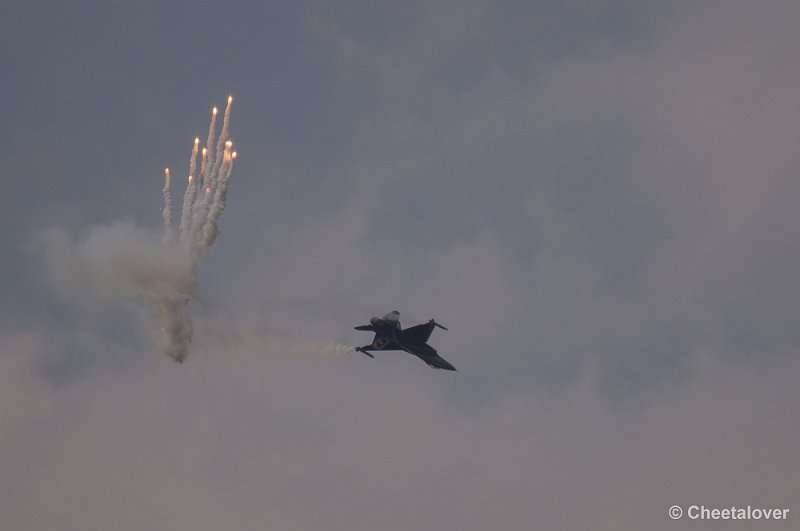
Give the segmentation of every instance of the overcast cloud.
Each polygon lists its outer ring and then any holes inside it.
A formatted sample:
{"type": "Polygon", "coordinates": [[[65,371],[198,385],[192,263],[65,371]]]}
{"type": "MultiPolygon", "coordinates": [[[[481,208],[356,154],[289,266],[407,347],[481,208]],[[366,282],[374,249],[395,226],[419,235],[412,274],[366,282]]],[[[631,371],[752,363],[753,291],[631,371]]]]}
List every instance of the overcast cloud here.
{"type": "Polygon", "coordinates": [[[714,523],[669,520],[670,505],[788,507],[788,522],[724,522],[724,529],[794,529],[800,514],[799,418],[800,242],[798,235],[800,105],[799,9],[794,2],[403,2],[242,2],[211,9],[180,2],[46,2],[10,4],[0,9],[0,85],[5,102],[0,137],[3,191],[0,278],[0,520],[1,529],[345,530],[702,529],[714,523]],[[153,337],[153,317],[134,300],[95,293],[102,283],[53,250],[111,226],[158,232],[163,166],[181,183],[192,140],[206,131],[208,109],[232,92],[235,98],[231,131],[239,154],[215,248],[199,264],[192,353],[182,366],[161,354],[153,337]],[[451,330],[434,333],[431,342],[460,372],[434,371],[406,354],[336,354],[336,346],[370,341],[351,327],[396,308],[408,322],[434,317],[451,330]]]}

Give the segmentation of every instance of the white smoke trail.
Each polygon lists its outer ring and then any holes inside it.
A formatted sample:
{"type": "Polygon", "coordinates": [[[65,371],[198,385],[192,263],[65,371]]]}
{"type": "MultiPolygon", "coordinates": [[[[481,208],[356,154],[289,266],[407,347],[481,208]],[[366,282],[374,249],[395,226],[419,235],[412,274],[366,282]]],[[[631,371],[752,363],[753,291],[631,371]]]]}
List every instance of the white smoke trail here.
{"type": "Polygon", "coordinates": [[[201,190],[205,187],[214,164],[214,156],[217,116],[218,112],[217,107],[212,107],[212,115],[205,147],[202,153],[204,158],[203,165],[201,161],[201,165],[205,171],[201,171],[202,180],[202,184],[199,190],[201,190]]]}
{"type": "Polygon", "coordinates": [[[229,140],[226,144],[222,157],[224,162],[220,170],[221,174],[216,183],[216,190],[213,191],[213,195],[200,238],[200,245],[203,250],[209,249],[214,243],[219,233],[218,226],[218,220],[224,210],[226,205],[228,180],[231,172],[233,162],[232,149],[232,144],[229,140]]]}
{"type": "Polygon", "coordinates": [[[230,137],[229,132],[230,119],[231,115],[231,110],[233,102],[233,97],[229,96],[227,100],[226,111],[225,109],[223,120],[223,124],[220,136],[220,141],[227,143],[230,137]]]}
{"type": "Polygon", "coordinates": [[[198,152],[198,148],[200,139],[197,136],[194,140],[192,151],[190,156],[189,169],[189,175],[192,176],[196,175],[196,167],[198,152]]]}
{"type": "Polygon", "coordinates": [[[224,350],[228,355],[249,356],[305,356],[309,355],[339,357],[351,352],[355,348],[332,341],[310,339],[269,332],[253,327],[244,327],[240,325],[228,323],[224,324],[204,323],[202,337],[204,344],[210,348],[224,350]]]}
{"type": "Polygon", "coordinates": [[[206,179],[205,188],[202,192],[198,190],[195,204],[192,210],[192,229],[190,235],[188,236],[190,248],[193,253],[199,253],[201,249],[198,248],[197,243],[201,238],[204,225],[208,217],[208,213],[212,198],[212,190],[208,183],[210,179],[206,179]]]}
{"type": "Polygon", "coordinates": [[[172,199],[170,187],[171,185],[169,168],[165,168],[165,183],[162,191],[164,206],[163,204],[162,214],[165,232],[164,233],[164,242],[168,244],[172,242],[174,234],[172,218],[172,199]]]}
{"type": "MultiPolygon", "coordinates": [[[[205,148],[203,152],[204,160],[201,164],[206,171],[201,171],[202,181],[198,185],[195,202],[191,210],[191,223],[190,234],[186,237],[190,240],[190,246],[194,254],[198,255],[208,248],[198,248],[194,243],[202,238],[203,228],[206,222],[215,186],[216,174],[219,170],[216,163],[215,150],[217,107],[212,107],[212,116],[205,148]]],[[[229,96],[229,102],[223,122],[230,121],[230,103],[233,99],[229,96]]]]}
{"type": "Polygon", "coordinates": [[[190,158],[189,171],[186,189],[182,206],[180,226],[179,227],[179,237],[181,244],[186,242],[192,218],[192,207],[194,202],[197,186],[195,181],[196,171],[196,167],[198,152],[199,138],[195,138],[193,147],[190,158]]]}
{"type": "Polygon", "coordinates": [[[218,112],[217,107],[212,107],[212,116],[209,128],[207,140],[206,144],[207,156],[207,167],[212,166],[213,168],[214,156],[214,145],[216,130],[216,121],[218,112]]]}
{"type": "Polygon", "coordinates": [[[212,111],[212,116],[205,147],[202,149],[201,158],[201,166],[200,173],[197,179],[195,197],[191,207],[187,214],[189,219],[186,228],[187,234],[186,239],[190,241],[197,239],[198,226],[204,219],[205,214],[201,214],[202,205],[206,197],[205,189],[207,185],[209,171],[213,165],[213,154],[216,124],[217,108],[213,106],[212,111]]]}
{"type": "Polygon", "coordinates": [[[233,97],[229,95],[223,118],[222,128],[217,143],[214,166],[210,173],[211,177],[207,185],[210,190],[208,201],[204,202],[202,206],[205,222],[198,234],[203,249],[208,249],[213,245],[219,233],[218,226],[218,220],[225,208],[227,196],[227,187],[236,155],[232,150],[232,144],[229,131],[233,97]]]}
{"type": "Polygon", "coordinates": [[[209,185],[212,189],[212,192],[216,192],[216,179],[218,179],[221,168],[225,161],[225,151],[229,147],[229,128],[231,112],[233,100],[232,96],[229,96],[223,118],[223,122],[222,129],[217,142],[214,162],[211,173],[212,181],[209,185]]]}
{"type": "Polygon", "coordinates": [[[179,227],[179,241],[183,244],[187,243],[192,216],[192,210],[197,187],[193,174],[190,174],[187,181],[187,185],[182,206],[180,226],[179,227]]]}
{"type": "Polygon", "coordinates": [[[202,190],[204,187],[205,176],[207,171],[207,148],[204,147],[202,150],[201,161],[201,166],[199,174],[196,185],[196,190],[202,190]]]}

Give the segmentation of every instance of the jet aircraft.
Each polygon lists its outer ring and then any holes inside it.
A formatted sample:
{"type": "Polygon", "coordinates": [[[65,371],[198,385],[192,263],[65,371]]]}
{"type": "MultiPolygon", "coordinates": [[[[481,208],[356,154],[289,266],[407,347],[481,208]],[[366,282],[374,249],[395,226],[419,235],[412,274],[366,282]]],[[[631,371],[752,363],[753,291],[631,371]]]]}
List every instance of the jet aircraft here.
{"type": "Polygon", "coordinates": [[[417,356],[433,368],[453,371],[457,370],[451,364],[439,356],[436,350],[426,343],[435,327],[447,329],[432,319],[426,323],[403,330],[400,325],[398,311],[392,311],[381,318],[373,317],[368,325],[355,326],[355,330],[376,332],[372,344],[361,347],[356,347],[355,350],[373,358],[375,357],[368,351],[402,350],[417,356]]]}

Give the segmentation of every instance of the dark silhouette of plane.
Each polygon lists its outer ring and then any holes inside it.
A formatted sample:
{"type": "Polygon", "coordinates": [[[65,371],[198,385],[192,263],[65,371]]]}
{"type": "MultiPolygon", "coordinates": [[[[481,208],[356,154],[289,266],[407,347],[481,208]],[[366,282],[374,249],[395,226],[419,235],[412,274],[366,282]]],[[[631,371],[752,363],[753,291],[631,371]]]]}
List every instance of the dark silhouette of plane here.
{"type": "Polygon", "coordinates": [[[403,330],[400,325],[398,311],[392,311],[381,318],[373,317],[368,325],[355,326],[355,330],[376,332],[372,344],[361,347],[356,347],[355,350],[373,358],[369,351],[402,350],[417,356],[433,368],[453,371],[457,370],[451,364],[439,356],[436,350],[426,343],[435,327],[447,329],[432,319],[426,323],[403,330]]]}

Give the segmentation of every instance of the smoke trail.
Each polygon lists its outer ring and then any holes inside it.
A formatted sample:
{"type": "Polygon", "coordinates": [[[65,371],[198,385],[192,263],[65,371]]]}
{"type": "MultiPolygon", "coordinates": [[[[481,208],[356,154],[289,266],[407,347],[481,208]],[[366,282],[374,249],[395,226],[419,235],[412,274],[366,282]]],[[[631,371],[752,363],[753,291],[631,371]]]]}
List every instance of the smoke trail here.
{"type": "Polygon", "coordinates": [[[190,241],[190,248],[194,254],[199,253],[201,249],[196,245],[202,235],[203,227],[208,217],[209,208],[212,198],[212,190],[208,183],[210,179],[206,179],[205,188],[202,193],[198,190],[196,202],[192,210],[192,230],[188,237],[190,241]]]}
{"type": "MultiPolygon", "coordinates": [[[[201,165],[206,170],[201,172],[201,180],[193,207],[190,214],[191,218],[190,234],[186,237],[192,241],[191,247],[194,254],[198,255],[203,249],[199,249],[192,243],[201,239],[204,226],[206,222],[215,184],[215,176],[218,169],[215,154],[216,123],[218,111],[217,107],[212,107],[212,116],[205,148],[203,152],[204,159],[201,165]],[[205,188],[204,192],[199,192],[205,188]]],[[[229,121],[230,114],[227,108],[224,121],[229,121]]],[[[229,96],[229,102],[233,99],[229,96]]]]}
{"type": "Polygon", "coordinates": [[[207,169],[207,148],[204,147],[202,150],[201,161],[201,166],[199,174],[197,181],[196,190],[202,190],[204,186],[204,182],[207,169]]]}
{"type": "MultiPolygon", "coordinates": [[[[223,122],[222,129],[217,142],[216,150],[213,168],[210,174],[213,179],[217,179],[222,165],[225,161],[225,157],[224,154],[226,149],[229,148],[229,125],[233,100],[232,96],[229,96],[223,118],[223,122]]],[[[210,185],[214,193],[217,183],[212,181],[210,185]]]]}
{"type": "Polygon", "coordinates": [[[196,175],[196,167],[198,152],[199,139],[197,136],[194,140],[193,148],[190,156],[189,169],[189,175],[192,176],[196,175]]]}
{"type": "Polygon", "coordinates": [[[230,137],[229,132],[229,128],[231,113],[231,109],[233,102],[233,96],[228,96],[227,103],[225,113],[224,113],[222,130],[220,136],[220,141],[223,141],[227,143],[230,137]]]}
{"type": "Polygon", "coordinates": [[[165,232],[164,233],[164,242],[168,244],[173,240],[174,232],[172,218],[172,199],[170,187],[170,175],[169,168],[165,168],[165,183],[162,192],[164,205],[162,211],[165,232]]]}
{"type": "Polygon", "coordinates": [[[212,116],[209,128],[206,146],[208,160],[207,161],[207,166],[213,166],[214,158],[214,151],[213,153],[216,130],[216,121],[218,112],[217,107],[212,107],[212,116]]]}
{"type": "Polygon", "coordinates": [[[178,363],[182,363],[188,355],[192,339],[193,326],[190,318],[182,312],[182,307],[186,305],[186,300],[161,297],[150,303],[156,314],[162,329],[162,339],[159,343],[159,347],[162,352],[178,363]]]}
{"type": "MultiPolygon", "coordinates": [[[[212,107],[212,115],[205,147],[202,152],[203,158],[201,165],[201,180],[198,190],[202,190],[205,187],[214,164],[214,147],[216,131],[217,107],[212,107]]],[[[202,200],[202,196],[198,196],[198,200],[202,200]]]]}
{"type": "Polygon", "coordinates": [[[223,118],[222,129],[217,144],[214,168],[210,173],[212,177],[208,185],[211,191],[210,202],[204,203],[203,207],[209,209],[204,214],[206,219],[199,235],[202,246],[206,249],[211,247],[219,234],[218,225],[218,220],[225,208],[226,203],[228,182],[236,155],[232,150],[232,144],[229,131],[233,97],[229,95],[223,118]]]}
{"type": "Polygon", "coordinates": [[[187,185],[182,206],[181,219],[179,229],[179,241],[186,244],[192,217],[192,208],[197,187],[192,174],[191,173],[188,177],[187,185]]]}
{"type": "Polygon", "coordinates": [[[232,150],[232,143],[227,140],[222,157],[224,161],[221,170],[221,174],[216,184],[216,189],[213,193],[213,198],[202,231],[200,242],[202,249],[209,249],[214,243],[219,233],[218,226],[218,220],[225,208],[226,204],[228,179],[229,179],[233,161],[232,150]]]}
{"type": "Polygon", "coordinates": [[[202,335],[203,343],[210,348],[224,350],[228,355],[251,356],[305,356],[309,355],[338,357],[354,351],[353,347],[344,345],[328,340],[319,340],[298,337],[266,331],[255,327],[247,327],[237,323],[204,323],[204,329],[202,335]]]}
{"type": "Polygon", "coordinates": [[[217,107],[212,107],[212,116],[205,147],[202,149],[200,174],[197,181],[194,201],[187,214],[189,219],[186,229],[187,233],[186,240],[194,240],[197,238],[198,226],[204,218],[205,214],[201,212],[203,203],[206,197],[204,190],[207,187],[208,175],[213,165],[213,149],[215,138],[217,107]]]}
{"type": "Polygon", "coordinates": [[[189,173],[186,189],[182,206],[180,226],[179,227],[179,238],[181,243],[186,243],[187,236],[192,217],[192,208],[197,188],[195,181],[196,169],[196,165],[198,153],[199,138],[195,138],[193,147],[190,158],[189,173]]]}

